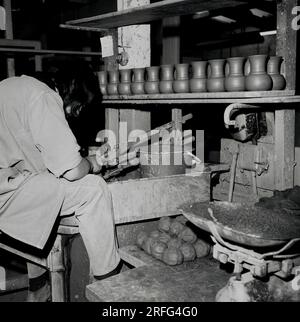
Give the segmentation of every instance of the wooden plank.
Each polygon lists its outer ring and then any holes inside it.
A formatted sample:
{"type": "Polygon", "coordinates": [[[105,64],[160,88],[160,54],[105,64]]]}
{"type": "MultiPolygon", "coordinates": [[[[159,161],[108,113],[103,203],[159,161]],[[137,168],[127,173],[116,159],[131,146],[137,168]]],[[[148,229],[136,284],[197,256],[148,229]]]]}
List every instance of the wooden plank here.
{"type": "Polygon", "coordinates": [[[119,142],[118,143],[119,135],[119,110],[114,108],[105,108],[105,129],[112,131],[113,134],[116,139],[116,146],[119,142]]]}
{"type": "Polygon", "coordinates": [[[174,141],[175,149],[177,149],[176,146],[177,145],[180,150],[182,147],[183,142],[181,141],[183,140],[182,135],[182,110],[180,109],[175,109],[177,108],[173,109],[172,110],[172,120],[174,123],[173,130],[176,131],[175,134],[174,141]]]}
{"type": "MultiPolygon", "coordinates": [[[[128,105],[158,105],[165,104],[163,105],[178,104],[204,104],[208,103],[227,104],[237,103],[260,104],[274,104],[271,108],[273,110],[280,108],[288,108],[288,106],[280,105],[281,104],[291,104],[300,102],[300,95],[289,95],[291,91],[287,91],[287,96],[281,95],[274,96],[270,95],[269,96],[245,97],[236,97],[228,95],[223,96],[218,94],[214,96],[212,95],[196,95],[191,93],[183,95],[179,94],[169,94],[157,96],[151,95],[122,96],[105,96],[103,102],[103,103],[108,105],[113,104],[119,104],[119,108],[123,108],[128,105]]],[[[293,108],[297,108],[296,104],[293,108]]]]}
{"type": "Polygon", "coordinates": [[[74,20],[67,21],[66,24],[79,26],[105,28],[109,29],[117,27],[147,23],[154,20],[159,20],[168,17],[192,14],[193,13],[200,11],[212,10],[222,8],[227,8],[245,5],[245,3],[241,1],[231,0],[205,0],[201,1],[197,0],[165,0],[143,6],[129,9],[118,12],[114,12],[96,16],[74,20]]]}
{"type": "Polygon", "coordinates": [[[277,91],[261,91],[229,92],[224,92],[212,93],[208,92],[204,93],[188,93],[180,94],[182,93],[164,94],[155,94],[133,95],[106,95],[103,97],[104,101],[117,100],[154,100],[185,99],[220,99],[235,98],[239,99],[248,98],[269,98],[267,97],[277,98],[293,96],[295,95],[295,90],[283,90],[277,91]]]}
{"type": "Polygon", "coordinates": [[[21,257],[29,261],[30,262],[34,263],[43,267],[47,267],[47,260],[44,258],[39,258],[35,256],[25,253],[7,245],[2,243],[0,243],[0,249],[2,249],[7,251],[11,253],[21,257]]]}
{"type": "Polygon", "coordinates": [[[295,110],[280,110],[275,112],[275,189],[279,190],[283,190],[293,188],[294,184],[295,141],[295,110]]]}
{"type": "Polygon", "coordinates": [[[109,189],[112,195],[115,220],[116,224],[126,223],[154,218],[169,215],[174,215],[178,214],[178,207],[182,204],[188,202],[207,201],[210,197],[210,172],[204,172],[200,173],[194,173],[187,175],[177,175],[161,178],[157,177],[151,178],[123,181],[109,183],[109,189]]]}
{"type": "MultiPolygon", "coordinates": [[[[151,100],[147,99],[137,100],[104,100],[103,103],[110,105],[119,104],[119,108],[124,107],[128,105],[155,105],[159,106],[163,105],[182,104],[193,104],[199,108],[199,104],[229,104],[234,103],[257,104],[286,104],[290,103],[291,104],[300,102],[300,96],[296,96],[292,97],[278,97],[270,98],[272,97],[262,98],[248,98],[240,99],[236,98],[228,99],[230,98],[224,99],[190,99],[173,99],[151,100]]],[[[272,106],[271,109],[276,109],[276,106],[272,106]]]]}
{"type": "Polygon", "coordinates": [[[135,245],[130,245],[120,248],[119,251],[120,257],[127,263],[135,267],[139,267],[143,266],[148,265],[148,266],[153,265],[161,267],[164,267],[165,265],[162,261],[158,261],[153,257],[147,254],[135,245]]]}

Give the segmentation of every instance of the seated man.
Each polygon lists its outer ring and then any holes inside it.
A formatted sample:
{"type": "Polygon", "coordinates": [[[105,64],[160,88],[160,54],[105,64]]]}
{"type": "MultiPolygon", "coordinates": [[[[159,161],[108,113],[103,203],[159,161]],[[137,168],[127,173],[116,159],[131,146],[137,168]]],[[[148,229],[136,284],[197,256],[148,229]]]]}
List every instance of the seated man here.
{"type": "MultiPolygon", "coordinates": [[[[80,148],[66,120],[64,113],[64,104],[72,105],[74,100],[70,96],[71,80],[65,79],[65,90],[59,92],[60,96],[48,86],[35,78],[24,75],[20,77],[12,77],[0,82],[0,230],[7,235],[22,242],[40,249],[44,248],[58,216],[62,216],[74,214],[79,226],[79,230],[88,253],[92,273],[96,279],[102,279],[119,271],[120,263],[115,233],[111,196],[106,183],[99,175],[101,169],[94,156],[81,157],[80,148]]],[[[47,285],[40,284],[41,277],[45,271],[34,265],[28,265],[29,283],[29,299],[33,301],[39,297],[38,291],[44,298],[39,300],[46,300],[47,294],[47,285]]],[[[84,105],[83,97],[77,97],[76,104],[84,105]]]]}

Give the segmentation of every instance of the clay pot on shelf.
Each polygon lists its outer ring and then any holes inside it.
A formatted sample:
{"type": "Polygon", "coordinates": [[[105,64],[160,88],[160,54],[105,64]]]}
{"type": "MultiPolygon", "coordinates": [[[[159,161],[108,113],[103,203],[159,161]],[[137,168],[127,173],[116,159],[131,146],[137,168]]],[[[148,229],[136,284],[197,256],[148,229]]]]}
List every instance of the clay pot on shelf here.
{"type": "Polygon", "coordinates": [[[225,65],[225,59],[216,59],[212,60],[209,60],[210,70],[210,75],[208,79],[207,80],[207,90],[210,92],[224,92],[225,90],[225,73],[224,69],[225,65]]]}
{"type": "Polygon", "coordinates": [[[175,79],[173,82],[173,91],[176,93],[188,93],[189,91],[189,64],[183,63],[185,64],[176,64],[175,67],[175,79]]]}
{"type": "Polygon", "coordinates": [[[249,56],[250,67],[250,71],[249,75],[247,75],[245,80],[246,90],[251,91],[267,91],[272,89],[273,85],[272,79],[267,73],[267,60],[268,56],[266,55],[251,55],[253,56],[249,56]]]}
{"type": "Polygon", "coordinates": [[[190,90],[192,93],[205,92],[207,91],[207,61],[196,61],[191,63],[192,71],[192,78],[189,80],[190,90]]]}
{"type": "Polygon", "coordinates": [[[131,93],[131,69],[123,69],[119,71],[120,73],[120,82],[118,85],[118,91],[120,95],[130,95],[131,93]]]}
{"type": "Polygon", "coordinates": [[[108,78],[107,73],[107,71],[99,71],[98,73],[97,71],[98,80],[100,88],[100,91],[102,95],[107,95],[107,81],[108,83],[107,76],[108,78]]]}
{"type": "Polygon", "coordinates": [[[146,80],[144,86],[145,93],[150,94],[155,94],[159,93],[159,67],[157,66],[146,67],[146,80]]]}
{"type": "Polygon", "coordinates": [[[231,92],[245,91],[245,83],[244,68],[245,60],[247,60],[243,57],[233,57],[227,59],[229,69],[229,73],[227,77],[225,79],[225,90],[231,92]]]}
{"type": "Polygon", "coordinates": [[[159,89],[160,93],[164,93],[165,94],[169,93],[173,93],[173,84],[174,76],[173,78],[174,70],[174,65],[170,64],[165,64],[167,65],[161,65],[161,70],[160,68],[161,73],[160,76],[159,89]]]}
{"type": "Polygon", "coordinates": [[[144,77],[145,72],[145,68],[135,68],[131,70],[133,71],[133,77],[131,85],[131,90],[132,94],[138,95],[141,94],[145,94],[144,87],[145,80],[144,77]]]}
{"type": "Polygon", "coordinates": [[[109,95],[118,95],[118,91],[119,77],[119,70],[111,70],[109,71],[108,72],[108,76],[107,93],[109,95]]]}
{"type": "Polygon", "coordinates": [[[285,89],[286,85],[286,81],[284,77],[281,73],[280,71],[281,69],[281,65],[283,60],[281,56],[271,56],[268,63],[267,67],[267,71],[271,78],[272,78],[273,84],[272,90],[281,90],[285,89]]]}

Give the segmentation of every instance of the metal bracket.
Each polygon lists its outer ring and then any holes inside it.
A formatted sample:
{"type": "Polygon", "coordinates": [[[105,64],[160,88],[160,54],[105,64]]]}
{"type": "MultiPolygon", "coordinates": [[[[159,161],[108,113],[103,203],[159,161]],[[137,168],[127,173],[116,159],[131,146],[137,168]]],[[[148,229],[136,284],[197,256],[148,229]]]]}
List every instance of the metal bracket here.
{"type": "Polygon", "coordinates": [[[229,126],[236,126],[236,122],[235,120],[231,120],[231,117],[233,113],[233,111],[243,109],[260,109],[263,107],[251,105],[239,103],[233,103],[226,107],[225,111],[224,112],[224,123],[226,128],[229,128],[229,126]]]}

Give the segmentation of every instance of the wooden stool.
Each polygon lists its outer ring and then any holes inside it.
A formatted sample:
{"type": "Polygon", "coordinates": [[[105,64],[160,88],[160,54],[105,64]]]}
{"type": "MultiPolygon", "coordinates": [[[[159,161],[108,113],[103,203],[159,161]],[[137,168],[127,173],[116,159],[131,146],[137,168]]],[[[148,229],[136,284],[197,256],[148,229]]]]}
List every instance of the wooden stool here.
{"type": "Polygon", "coordinates": [[[63,241],[63,236],[70,236],[79,233],[79,229],[74,217],[73,216],[67,217],[61,219],[55,241],[50,252],[46,258],[39,257],[23,251],[17,249],[4,243],[0,242],[0,249],[7,251],[24,259],[27,261],[38,265],[49,270],[50,274],[51,290],[52,302],[64,302],[68,301],[68,297],[66,275],[66,257],[64,252],[63,241]]]}

